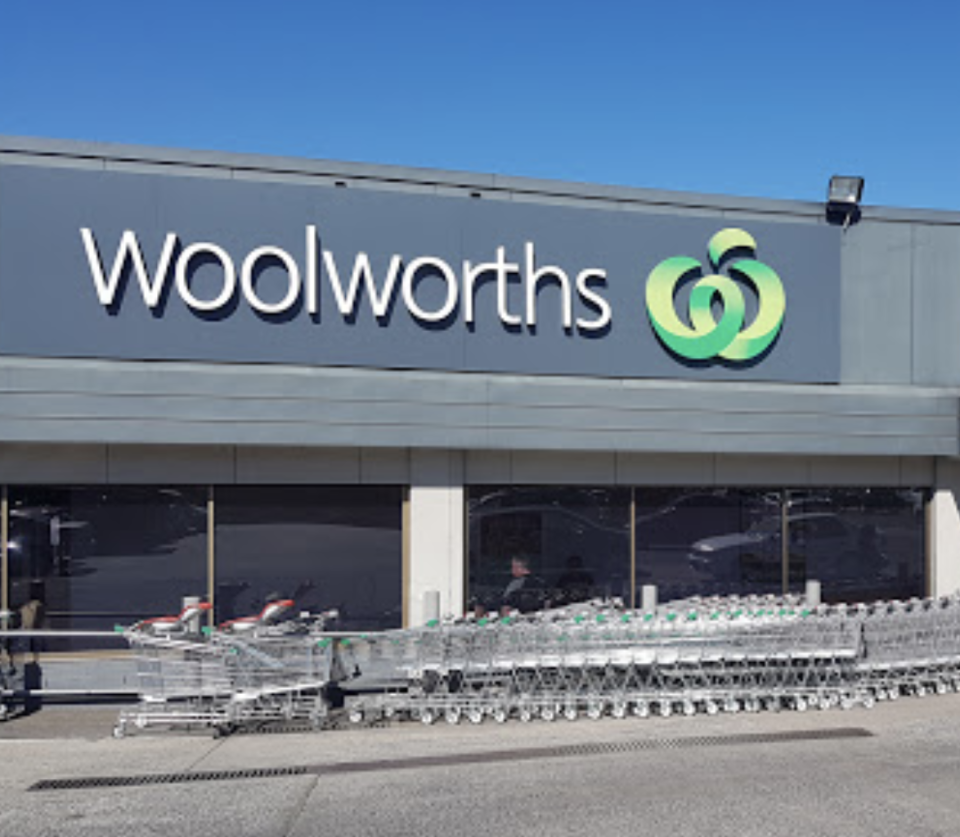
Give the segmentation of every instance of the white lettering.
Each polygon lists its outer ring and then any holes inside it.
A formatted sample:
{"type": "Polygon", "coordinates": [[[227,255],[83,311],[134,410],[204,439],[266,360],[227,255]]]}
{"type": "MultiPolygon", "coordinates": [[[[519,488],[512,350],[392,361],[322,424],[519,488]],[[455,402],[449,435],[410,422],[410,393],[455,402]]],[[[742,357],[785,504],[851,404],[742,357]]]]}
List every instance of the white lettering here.
{"type": "Polygon", "coordinates": [[[371,311],[378,320],[387,317],[396,296],[398,280],[404,305],[413,318],[426,323],[442,322],[455,313],[462,298],[464,323],[472,326],[476,317],[476,287],[486,273],[496,279],[496,314],[503,326],[537,326],[537,301],[543,284],[558,284],[561,296],[561,325],[568,332],[574,327],[573,288],[584,314],[574,321],[580,331],[599,332],[611,325],[613,312],[601,289],[607,280],[606,270],[587,268],[578,273],[573,282],[563,269],[554,265],[537,266],[534,242],[524,242],[523,267],[507,260],[506,246],[497,246],[494,260],[476,264],[464,259],[460,277],[446,260],[430,255],[419,256],[405,265],[400,254],[391,255],[381,286],[377,283],[367,252],[356,252],[348,281],[343,280],[332,251],[322,249],[317,225],[306,225],[304,272],[292,254],[279,246],[265,245],[249,251],[240,264],[239,277],[234,262],[225,249],[212,242],[191,243],[174,259],[180,241],[176,232],[167,232],[153,274],[149,272],[135,231],[124,230],[108,273],[92,229],[80,228],[81,238],[99,302],[106,307],[120,303],[122,293],[121,280],[128,269],[134,273],[146,306],[152,310],[160,305],[168,285],[171,265],[174,261],[174,282],[185,305],[197,311],[212,312],[228,304],[236,296],[238,279],[242,295],[252,309],[263,314],[281,314],[295,307],[303,291],[305,311],[314,316],[320,311],[320,258],[340,313],[346,319],[357,315],[361,292],[368,296],[371,311]],[[223,271],[222,286],[213,298],[200,299],[190,286],[191,265],[202,256],[215,260],[223,271]],[[264,301],[256,286],[257,266],[264,258],[278,261],[286,272],[287,286],[278,302],[264,301]],[[416,298],[418,275],[425,270],[446,284],[446,293],[441,305],[433,310],[424,307],[416,298]],[[524,296],[525,314],[513,313],[509,307],[510,278],[516,278],[524,296]]]}
{"type": "Polygon", "coordinates": [[[456,276],[450,266],[444,261],[436,257],[425,256],[416,259],[409,264],[404,272],[402,283],[402,295],[408,311],[416,318],[429,322],[438,322],[443,320],[451,314],[457,305],[458,297],[458,284],[456,276]],[[413,283],[416,275],[423,267],[433,267],[441,274],[447,286],[447,295],[446,300],[442,308],[435,312],[428,312],[419,306],[413,295],[413,283]]]}
{"type": "Polygon", "coordinates": [[[576,278],[577,291],[582,301],[597,309],[598,315],[597,319],[591,320],[578,317],[576,321],[577,327],[586,331],[594,331],[601,330],[608,326],[612,319],[612,311],[608,301],[587,285],[592,280],[606,283],[606,271],[597,269],[587,269],[580,272],[576,278]]]}
{"type": "Polygon", "coordinates": [[[298,267],[292,256],[281,248],[273,246],[263,246],[250,252],[242,263],[240,278],[243,294],[252,308],[264,314],[280,314],[287,310],[296,302],[300,292],[300,276],[298,267]],[[288,278],[288,286],[286,295],[277,303],[266,303],[258,297],[253,279],[253,273],[256,262],[262,258],[271,256],[283,262],[288,278]]]}
{"type": "Polygon", "coordinates": [[[477,278],[483,274],[491,271],[495,273],[497,278],[497,307],[498,315],[502,323],[506,325],[518,325],[522,324],[522,318],[511,313],[507,308],[508,274],[519,272],[519,264],[505,262],[505,247],[497,247],[497,261],[479,264],[474,267],[470,261],[464,260],[463,285],[464,313],[465,322],[469,324],[474,322],[475,308],[475,283],[477,278]]]}
{"type": "Polygon", "coordinates": [[[138,281],[144,301],[148,308],[152,309],[159,305],[162,295],[171,258],[177,243],[176,233],[168,233],[165,239],[153,278],[149,276],[136,234],[130,230],[124,231],[108,278],[106,278],[93,232],[87,228],[81,228],[81,235],[100,304],[106,307],[113,305],[124,266],[128,256],[132,261],[133,269],[138,281]]]}
{"type": "Polygon", "coordinates": [[[536,326],[536,302],[539,282],[545,279],[554,279],[562,288],[562,318],[563,328],[567,330],[572,329],[572,298],[569,279],[566,273],[557,266],[547,266],[537,269],[535,265],[534,244],[528,241],[525,245],[526,322],[528,326],[536,326]]]}
{"type": "Polygon", "coordinates": [[[318,286],[317,241],[317,230],[315,225],[307,225],[306,230],[306,268],[304,280],[305,284],[306,306],[309,315],[316,315],[319,309],[318,286]]]}
{"type": "Polygon", "coordinates": [[[378,293],[367,254],[362,252],[357,254],[348,290],[344,293],[335,261],[331,252],[324,249],[322,253],[325,267],[330,278],[330,283],[334,292],[339,310],[344,317],[349,316],[355,312],[361,279],[364,283],[371,302],[371,308],[378,319],[385,316],[389,308],[401,262],[401,257],[395,254],[391,259],[382,292],[378,293]]]}
{"type": "Polygon", "coordinates": [[[203,311],[214,311],[227,303],[232,297],[236,288],[236,273],[234,264],[227,252],[216,244],[204,242],[199,242],[191,245],[184,250],[177,261],[175,275],[178,292],[185,303],[193,309],[203,311]],[[212,300],[206,301],[198,299],[191,291],[187,275],[190,261],[197,255],[202,253],[209,253],[220,262],[223,269],[224,277],[223,287],[219,295],[212,300]]]}

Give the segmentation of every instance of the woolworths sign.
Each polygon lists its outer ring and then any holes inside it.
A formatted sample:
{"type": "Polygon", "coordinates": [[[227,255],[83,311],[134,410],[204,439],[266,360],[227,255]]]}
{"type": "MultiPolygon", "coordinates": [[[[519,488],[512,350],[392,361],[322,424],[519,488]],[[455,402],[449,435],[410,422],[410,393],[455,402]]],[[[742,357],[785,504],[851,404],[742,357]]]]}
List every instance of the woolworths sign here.
{"type": "Polygon", "coordinates": [[[239,294],[250,308],[262,314],[283,315],[302,305],[308,315],[320,314],[320,278],[328,285],[337,314],[346,320],[357,316],[362,295],[376,320],[385,321],[399,294],[408,316],[422,323],[440,323],[459,313],[464,325],[472,326],[477,316],[475,300],[478,281],[488,277],[496,282],[496,307],[491,314],[504,326],[537,326],[537,296],[541,285],[556,284],[560,299],[560,326],[566,330],[600,331],[611,323],[612,310],[597,288],[606,282],[606,271],[588,268],[571,277],[561,266],[538,265],[533,242],[524,243],[522,261],[509,261],[505,247],[497,247],[493,259],[485,262],[462,261],[462,271],[438,256],[392,254],[382,275],[377,276],[367,252],[360,252],[339,262],[333,251],[320,248],[317,226],[307,225],[301,262],[281,247],[271,245],[259,246],[243,256],[240,266],[225,248],[213,242],[194,242],[181,249],[178,233],[167,232],[155,270],[148,270],[136,231],[124,231],[109,272],[105,269],[93,230],[84,227],[80,231],[99,303],[108,309],[119,304],[121,277],[128,268],[135,276],[144,305],[155,311],[172,280],[182,303],[195,311],[216,312],[233,303],[239,294]],[[205,256],[215,261],[221,278],[213,298],[200,299],[190,285],[191,263],[205,256]],[[255,282],[256,270],[270,259],[282,266],[283,276],[277,299],[265,300],[255,282]],[[442,284],[439,305],[427,306],[416,299],[415,288],[419,280],[429,275],[442,284]],[[508,300],[510,284],[516,276],[524,290],[520,311],[512,311],[508,300]],[[574,297],[594,315],[574,317],[574,297]]]}
{"type": "Polygon", "coordinates": [[[0,352],[34,355],[241,362],[615,377],[836,382],[839,366],[839,235],[824,225],[753,220],[737,225],[730,218],[569,207],[493,200],[147,174],[11,166],[0,169],[0,352]]]}

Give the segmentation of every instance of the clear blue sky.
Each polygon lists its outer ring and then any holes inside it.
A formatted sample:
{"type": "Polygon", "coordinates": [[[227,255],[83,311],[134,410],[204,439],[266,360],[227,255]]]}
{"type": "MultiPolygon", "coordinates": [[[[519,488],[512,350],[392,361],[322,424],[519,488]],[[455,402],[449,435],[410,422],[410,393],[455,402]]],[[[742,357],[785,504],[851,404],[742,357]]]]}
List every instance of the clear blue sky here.
{"type": "Polygon", "coordinates": [[[862,174],[866,177],[865,204],[960,209],[960,4],[950,0],[810,0],[751,2],[500,0],[329,1],[325,0],[168,0],[162,2],[0,1],[0,133],[329,158],[708,192],[822,201],[830,173],[862,174]]]}

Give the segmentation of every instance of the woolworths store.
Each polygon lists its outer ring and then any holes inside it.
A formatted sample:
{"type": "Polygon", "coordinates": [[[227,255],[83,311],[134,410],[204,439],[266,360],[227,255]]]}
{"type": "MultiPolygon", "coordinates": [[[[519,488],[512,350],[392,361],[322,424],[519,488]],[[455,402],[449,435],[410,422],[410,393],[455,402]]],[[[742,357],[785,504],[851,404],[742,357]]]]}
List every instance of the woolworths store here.
{"type": "Polygon", "coordinates": [[[662,596],[797,589],[817,578],[827,600],[858,600],[951,592],[960,586],[960,438],[960,214],[870,207],[842,223],[818,204],[664,192],[382,166],[3,137],[0,141],[0,444],[2,605],[14,609],[31,596],[43,599],[53,626],[92,630],[174,610],[184,594],[208,596],[219,620],[254,610],[274,591],[295,597],[302,608],[340,607],[347,629],[417,624],[436,590],[444,613],[497,605],[517,554],[526,557],[547,601],[608,594],[635,601],[642,584],[657,584],[662,596]]]}

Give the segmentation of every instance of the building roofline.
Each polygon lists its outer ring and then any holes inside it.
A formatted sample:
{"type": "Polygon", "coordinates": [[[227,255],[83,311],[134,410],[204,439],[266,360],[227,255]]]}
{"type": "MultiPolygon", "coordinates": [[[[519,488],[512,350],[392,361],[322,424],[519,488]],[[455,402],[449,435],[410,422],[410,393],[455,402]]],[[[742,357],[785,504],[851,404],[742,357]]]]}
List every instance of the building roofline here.
{"type": "MultiPolygon", "coordinates": [[[[476,197],[520,194],[533,199],[572,199],[585,202],[596,201],[598,206],[635,205],[692,210],[749,212],[763,214],[824,218],[825,203],[676,191],[450,170],[232,152],[171,148],[117,143],[0,135],[0,163],[5,156],[35,157],[40,164],[47,160],[113,163],[189,168],[194,174],[203,169],[220,172],[341,179],[349,186],[350,180],[371,186],[379,183],[396,187],[460,189],[476,197]]],[[[862,215],[867,220],[960,225],[960,212],[892,207],[862,206],[862,215]]]]}

